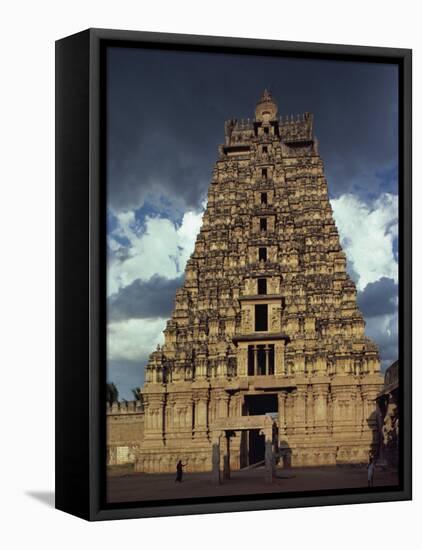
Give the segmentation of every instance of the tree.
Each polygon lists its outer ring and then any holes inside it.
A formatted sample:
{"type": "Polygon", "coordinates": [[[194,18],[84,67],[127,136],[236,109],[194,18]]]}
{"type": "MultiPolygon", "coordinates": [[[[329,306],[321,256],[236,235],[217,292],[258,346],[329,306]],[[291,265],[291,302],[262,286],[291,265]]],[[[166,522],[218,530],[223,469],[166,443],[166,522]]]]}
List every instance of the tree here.
{"type": "Polygon", "coordinates": [[[111,405],[115,402],[118,402],[119,398],[119,392],[114,382],[109,382],[111,383],[107,383],[106,390],[106,400],[109,405],[111,405]]]}
{"type": "Polygon", "coordinates": [[[141,389],[140,387],[136,387],[131,390],[133,394],[135,400],[142,401],[142,396],[141,389]]]}

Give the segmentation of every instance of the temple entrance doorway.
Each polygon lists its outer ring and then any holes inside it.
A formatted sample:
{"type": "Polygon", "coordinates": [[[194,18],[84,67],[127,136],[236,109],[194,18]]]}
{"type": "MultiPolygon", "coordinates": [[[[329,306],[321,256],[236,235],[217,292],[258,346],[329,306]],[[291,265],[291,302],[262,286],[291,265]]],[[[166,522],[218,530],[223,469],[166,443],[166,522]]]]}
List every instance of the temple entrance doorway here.
{"type": "MultiPolygon", "coordinates": [[[[252,466],[265,460],[265,439],[261,429],[252,428],[241,432],[240,449],[240,468],[252,466]]],[[[278,412],[278,399],[277,394],[268,393],[245,395],[244,399],[243,416],[248,417],[268,415],[273,418],[278,412]]]]}
{"type": "Polygon", "coordinates": [[[247,432],[249,441],[248,442],[248,465],[252,465],[261,462],[265,461],[265,437],[258,429],[254,429],[247,432]]]}
{"type": "Polygon", "coordinates": [[[222,479],[230,480],[231,464],[231,439],[237,439],[235,444],[240,453],[240,468],[247,467],[253,467],[261,464],[265,466],[264,470],[266,482],[271,483],[274,476],[275,460],[274,462],[275,443],[277,435],[277,429],[275,421],[271,414],[244,415],[236,417],[217,419],[214,425],[215,429],[212,434],[212,475],[213,483],[220,484],[222,479]],[[240,448],[236,445],[240,444],[240,448]]]}

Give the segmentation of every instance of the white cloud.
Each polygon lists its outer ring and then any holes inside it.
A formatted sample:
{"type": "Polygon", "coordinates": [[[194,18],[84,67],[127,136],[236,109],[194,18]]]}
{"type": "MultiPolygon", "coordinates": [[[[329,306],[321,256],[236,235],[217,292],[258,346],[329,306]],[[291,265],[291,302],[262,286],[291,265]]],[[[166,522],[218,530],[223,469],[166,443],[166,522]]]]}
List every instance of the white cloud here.
{"type": "Polygon", "coordinates": [[[181,249],[178,265],[179,269],[179,274],[184,271],[186,263],[193,251],[197,234],[199,233],[202,221],[203,212],[198,213],[190,211],[185,213],[185,214],[181,225],[177,232],[178,241],[181,249]]]}
{"type": "MultiPolygon", "coordinates": [[[[188,211],[184,215],[180,226],[176,226],[169,218],[146,216],[143,227],[136,219],[135,210],[116,213],[116,227],[108,237],[108,246],[112,253],[108,268],[108,296],[138,279],[149,280],[155,273],[170,279],[180,276],[184,271],[186,263],[193,251],[197,234],[200,228],[203,212],[188,211]]],[[[151,319],[132,319],[108,324],[107,350],[108,360],[121,360],[138,361],[151,353],[158,344],[162,344],[164,340],[163,330],[166,324],[166,319],[155,318],[151,319]]]]}
{"type": "Polygon", "coordinates": [[[350,194],[343,195],[331,201],[335,219],[340,235],[342,245],[347,257],[358,277],[357,286],[359,290],[363,290],[367,284],[378,280],[382,277],[388,277],[397,282],[398,278],[398,265],[393,253],[393,244],[398,232],[398,196],[386,193],[368,205],[357,197],[350,194]]]}
{"type": "Polygon", "coordinates": [[[181,225],[177,227],[170,219],[162,217],[146,217],[143,228],[136,220],[135,211],[127,211],[116,214],[117,225],[108,238],[108,244],[113,255],[108,267],[108,295],[115,293],[121,288],[128,285],[137,279],[148,280],[156,273],[169,279],[176,278],[184,272],[185,265],[193,250],[197,234],[200,228],[203,212],[188,211],[184,214],[181,225]]]}
{"type": "Polygon", "coordinates": [[[108,360],[122,360],[137,361],[149,354],[153,351],[158,344],[162,344],[164,340],[163,332],[166,324],[166,319],[158,318],[152,319],[130,319],[122,322],[112,323],[108,324],[107,351],[107,356],[108,360]]]}
{"type": "MultiPolygon", "coordinates": [[[[167,217],[146,217],[143,227],[136,219],[134,210],[116,214],[117,225],[109,236],[108,243],[113,256],[108,271],[108,295],[112,294],[137,279],[148,280],[154,273],[169,278],[175,278],[182,274],[187,260],[192,252],[202,219],[202,212],[189,211],[184,214],[181,225],[177,226],[167,217]]],[[[331,201],[337,226],[346,255],[358,277],[357,286],[362,291],[368,283],[387,277],[398,280],[398,267],[393,252],[393,242],[397,235],[397,196],[384,194],[371,204],[367,204],[355,196],[347,194],[331,201]]],[[[159,343],[163,343],[163,332],[166,322],[166,319],[134,319],[108,324],[108,359],[137,361],[149,354],[159,343]]],[[[368,333],[383,347],[394,348],[396,316],[385,316],[368,323],[368,333]]]]}
{"type": "MultiPolygon", "coordinates": [[[[342,245],[352,269],[358,278],[356,282],[359,290],[364,290],[367,284],[375,282],[384,277],[398,281],[398,263],[394,256],[393,243],[398,234],[398,196],[385,193],[370,204],[364,202],[356,196],[345,194],[331,201],[335,219],[340,235],[342,245]]],[[[383,370],[397,358],[398,340],[398,315],[395,313],[366,318],[366,334],[378,344],[380,350],[383,370]]]]}

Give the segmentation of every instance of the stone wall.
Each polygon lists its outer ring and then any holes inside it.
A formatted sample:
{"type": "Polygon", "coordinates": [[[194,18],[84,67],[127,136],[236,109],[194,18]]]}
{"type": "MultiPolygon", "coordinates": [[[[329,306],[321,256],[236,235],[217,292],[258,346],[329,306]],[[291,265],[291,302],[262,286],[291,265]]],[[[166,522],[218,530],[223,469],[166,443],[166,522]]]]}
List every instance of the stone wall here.
{"type": "Polygon", "coordinates": [[[144,437],[144,412],[140,401],[131,401],[129,402],[117,402],[107,406],[107,465],[135,464],[137,453],[144,437]]]}

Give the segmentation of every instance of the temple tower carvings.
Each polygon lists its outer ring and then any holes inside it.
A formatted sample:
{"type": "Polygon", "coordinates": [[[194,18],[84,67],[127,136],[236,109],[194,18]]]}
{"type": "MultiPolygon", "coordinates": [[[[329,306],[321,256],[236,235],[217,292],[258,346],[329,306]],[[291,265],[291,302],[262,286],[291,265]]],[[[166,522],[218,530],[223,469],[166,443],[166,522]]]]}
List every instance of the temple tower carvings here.
{"type": "Polygon", "coordinates": [[[236,469],[263,459],[265,447],[257,429],[247,430],[246,417],[271,414],[276,427],[275,443],[281,463],[297,466],[363,462],[376,444],[376,397],[382,386],[377,346],[365,335],[365,323],[356,303],[356,288],[346,271],[346,257],[341,248],[327,192],[327,184],[310,113],[295,117],[279,118],[277,105],[269,92],[264,91],[253,120],[230,120],[225,123],[225,141],[219,148],[201,228],[192,254],[186,265],[184,286],[176,292],[174,310],[165,330],[165,343],[150,355],[142,392],[144,403],[144,437],[137,456],[136,470],[150,472],[173,471],[178,458],[188,459],[190,471],[212,470],[212,440],[226,418],[233,427],[245,428],[230,432],[230,466],[236,469]]]}

